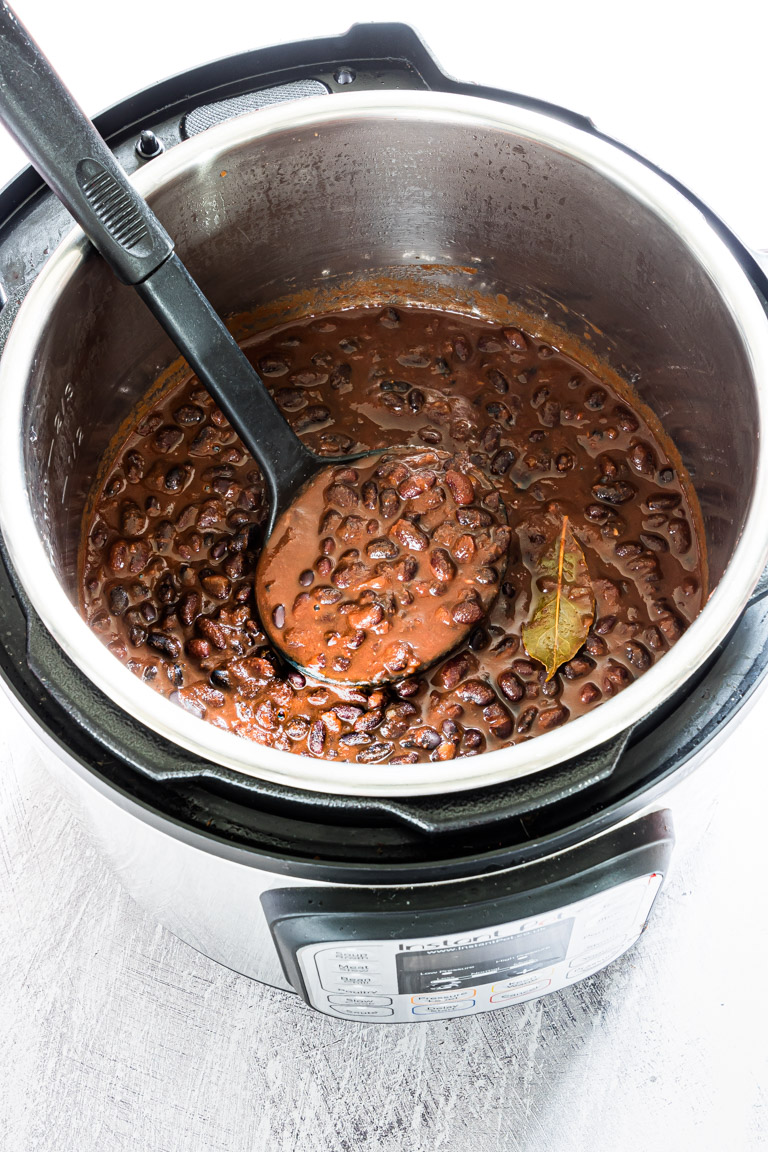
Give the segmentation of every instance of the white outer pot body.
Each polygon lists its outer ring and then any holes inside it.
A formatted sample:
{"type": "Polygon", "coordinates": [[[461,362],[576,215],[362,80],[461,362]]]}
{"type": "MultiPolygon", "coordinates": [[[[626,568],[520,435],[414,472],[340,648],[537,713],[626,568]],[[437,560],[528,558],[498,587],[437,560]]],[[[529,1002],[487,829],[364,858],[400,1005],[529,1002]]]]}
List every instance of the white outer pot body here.
{"type": "MultiPolygon", "coordinates": [[[[199,834],[187,839],[182,829],[167,821],[148,818],[149,812],[133,802],[122,803],[91,774],[83,774],[65,749],[49,741],[30,714],[21,710],[33,732],[37,751],[92,841],[140,907],[187,944],[224,966],[268,985],[294,992],[284,973],[261,902],[262,895],[271,889],[327,887],[327,883],[285,872],[279,860],[271,870],[246,851],[237,860],[213,838],[204,843],[199,834]]],[[[694,771],[714,752],[729,729],[725,729],[718,740],[705,744],[685,768],[685,778],[627,818],[627,822],[660,808],[672,810],[676,842],[675,859],[687,856],[706,830],[718,794],[712,775],[720,770],[715,756],[704,770],[694,771]]],[[[444,903],[451,904],[450,881],[438,883],[444,903]]],[[[526,864],[507,871],[525,874],[526,864]]],[[[408,892],[404,890],[401,911],[408,903],[408,892]]],[[[377,886],[373,875],[368,883],[377,886]]]]}

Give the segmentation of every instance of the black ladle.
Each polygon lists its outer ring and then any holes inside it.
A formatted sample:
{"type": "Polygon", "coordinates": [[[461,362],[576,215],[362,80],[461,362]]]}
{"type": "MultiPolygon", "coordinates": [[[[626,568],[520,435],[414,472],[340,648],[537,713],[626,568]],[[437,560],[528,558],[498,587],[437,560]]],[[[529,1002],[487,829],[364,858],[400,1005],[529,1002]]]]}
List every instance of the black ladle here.
{"type": "Polygon", "coordinates": [[[321,458],[308,450],[286,422],[264,384],[173,249],[174,242],[132,184],[92,124],[6,2],[0,1],[0,118],[30,158],[34,166],[76,220],[121,282],[134,287],[203,383],[260,466],[268,485],[270,514],[265,534],[269,535],[279,514],[288,507],[302,485],[318,471],[339,460],[321,458]]]}
{"type": "MultiPolygon", "coordinates": [[[[380,452],[324,459],[308,450],[286,422],[262,381],[174,251],[173,241],[130,181],[91,123],[5,0],[0,0],[0,118],[27,154],[37,170],[67,208],[121,282],[135,288],[220,407],[260,467],[269,488],[269,514],[264,541],[269,538],[277,520],[312,477],[333,465],[380,452]]],[[[458,644],[472,626],[470,622],[459,632],[446,629],[444,650],[431,658],[434,663],[458,644]]],[[[399,673],[392,670],[378,679],[399,679],[399,673]]],[[[272,635],[273,642],[282,649],[279,635],[272,635]]]]}

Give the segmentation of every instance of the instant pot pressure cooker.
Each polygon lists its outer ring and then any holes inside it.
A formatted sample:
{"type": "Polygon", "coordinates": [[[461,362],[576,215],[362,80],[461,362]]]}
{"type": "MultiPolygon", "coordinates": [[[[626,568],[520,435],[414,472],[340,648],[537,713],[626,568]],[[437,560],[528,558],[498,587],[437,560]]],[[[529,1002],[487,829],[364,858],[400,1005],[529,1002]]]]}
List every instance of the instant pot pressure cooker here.
{"type": "Polygon", "coordinates": [[[443,74],[415,34],[402,24],[357,25],[345,36],[243,54],[160,83],[101,114],[97,126],[177,242],[179,253],[221,314],[230,316],[353,303],[377,283],[389,299],[448,304],[469,312],[502,307],[587,345],[630,383],[672,436],[696,487],[706,532],[711,595],[706,608],[671,652],[632,686],[585,717],[511,748],[434,765],[349,765],[270,750],[207,725],[143,685],[103,648],[76,611],[81,518],[99,459],[134,406],[176,354],[131,290],[119,285],[30,168],[0,193],[0,337],[5,347],[0,364],[0,667],[7,690],[39,738],[46,760],[136,899],[178,936],[223,965],[293,992],[332,1017],[377,1022],[415,1022],[498,1009],[557,990],[603,968],[638,940],[671,863],[676,787],[718,744],[768,668],[767,497],[768,284],[758,261],[688,190],[574,113],[510,93],[456,82],[443,74]]]}

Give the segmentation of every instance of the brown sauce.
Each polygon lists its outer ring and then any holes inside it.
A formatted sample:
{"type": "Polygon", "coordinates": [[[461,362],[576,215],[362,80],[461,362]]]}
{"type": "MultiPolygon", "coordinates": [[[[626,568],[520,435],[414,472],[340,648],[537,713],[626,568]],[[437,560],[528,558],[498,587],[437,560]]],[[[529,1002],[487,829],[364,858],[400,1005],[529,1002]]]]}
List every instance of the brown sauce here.
{"type": "MultiPolygon", "coordinates": [[[[545,342],[488,321],[424,309],[367,308],[307,319],[260,335],[246,349],[293,427],[321,455],[407,446],[429,455],[395,483],[377,484],[376,507],[365,506],[366,467],[335,481],[355,490],[355,507],[339,507],[326,482],[319,490],[299,567],[282,566],[288,580],[261,623],[253,586],[266,510],[261,476],[225,419],[193,377],[175,387],[133,429],[115,453],[84,530],[82,613],[118,658],[140,677],[196,715],[250,739],[296,753],[365,762],[408,762],[478,754],[549,731],[627,687],[672,646],[704,604],[703,562],[687,478],[679,474],[671,445],[607,382],[545,342]],[[579,651],[547,680],[544,666],[527,654],[521,636],[541,587],[539,561],[566,519],[585,556],[595,603],[595,619],[579,651]],[[269,641],[276,605],[304,622],[318,588],[329,590],[328,616],[311,631],[295,661],[351,683],[330,684],[293,669],[269,641]],[[505,546],[478,559],[464,555],[458,537],[500,532],[505,546]],[[398,656],[399,619],[426,621],[419,646],[398,656]],[[435,475],[423,492],[442,490],[446,516],[427,508],[430,499],[406,483],[425,471],[435,475]],[[456,627],[456,650],[422,673],[445,637],[434,633],[456,627]],[[374,666],[401,678],[380,686],[358,686],[374,666]],[[473,479],[468,504],[448,481],[448,473],[473,479]],[[397,555],[370,555],[374,541],[394,543],[397,555]],[[452,619],[460,587],[474,606],[452,619]],[[381,488],[396,492],[398,504],[381,510],[381,488]],[[342,652],[333,631],[343,638],[348,667],[329,668],[342,652]],[[384,617],[367,612],[382,589],[384,617]],[[382,620],[390,640],[378,645],[382,620]],[[405,590],[414,598],[409,605],[396,599],[405,590]]],[[[278,614],[281,645],[287,621],[278,614]]]]}

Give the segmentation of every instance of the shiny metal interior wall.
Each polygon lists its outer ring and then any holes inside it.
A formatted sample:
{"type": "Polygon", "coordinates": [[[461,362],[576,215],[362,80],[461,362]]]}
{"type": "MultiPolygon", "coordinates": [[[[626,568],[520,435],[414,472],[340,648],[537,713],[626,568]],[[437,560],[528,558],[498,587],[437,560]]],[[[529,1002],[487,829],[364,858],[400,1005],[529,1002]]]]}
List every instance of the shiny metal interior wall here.
{"type": "MultiPolygon", "coordinates": [[[[339,118],[313,130],[277,132],[188,164],[180,161],[149,199],[216,308],[227,316],[304,290],[308,293],[398,266],[448,289],[467,291],[467,274],[449,269],[473,268],[472,289],[492,299],[499,292],[581,337],[584,319],[610,338],[600,348],[655,412],[675,441],[694,480],[705,520],[713,586],[727,565],[746,513],[756,463],[754,383],[737,328],[712,281],[677,234],[620,184],[556,148],[510,131],[408,114],[375,118],[339,118]]],[[[131,290],[119,285],[93,253],[72,267],[51,312],[27,392],[26,463],[36,519],[65,586],[74,600],[81,515],[98,462],[118,427],[176,353],[131,290]]]]}

